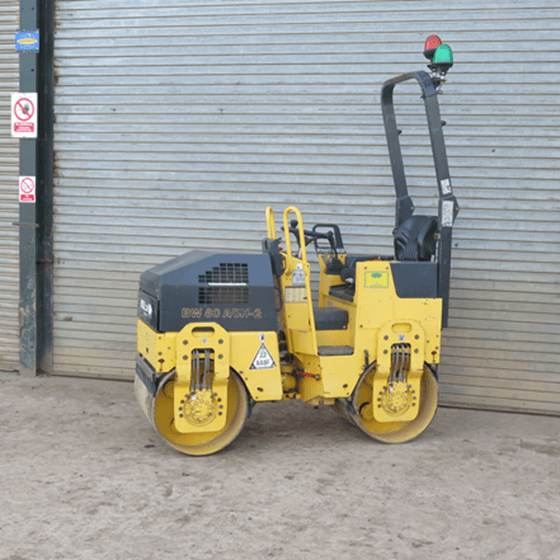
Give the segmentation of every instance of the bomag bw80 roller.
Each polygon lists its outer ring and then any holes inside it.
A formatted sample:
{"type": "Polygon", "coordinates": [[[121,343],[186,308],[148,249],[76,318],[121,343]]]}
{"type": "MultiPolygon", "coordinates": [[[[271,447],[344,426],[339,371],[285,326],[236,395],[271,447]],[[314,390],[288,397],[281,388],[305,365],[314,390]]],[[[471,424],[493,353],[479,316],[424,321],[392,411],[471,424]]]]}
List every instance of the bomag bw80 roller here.
{"type": "Polygon", "coordinates": [[[137,398],[150,422],[168,444],[187,455],[206,455],[216,452],[235,440],[255,403],[295,399],[314,405],[330,405],[373,439],[390,443],[409,441],[425,430],[435,415],[438,400],[437,373],[441,347],[441,329],[447,325],[452,226],[459,208],[452,192],[437,96],[453,58],[450,48],[433,35],[427,41],[425,53],[430,60],[431,74],[421,71],[401,75],[383,83],[381,101],[396,193],[395,255],[388,256],[347,254],[338,225],[318,224],[306,231],[298,208],[288,207],[283,214],[284,242],[277,238],[272,208],[266,208],[267,238],[263,240],[263,254],[226,254],[194,250],[146,271],[141,277],[138,304],[138,349],[135,385],[137,398]],[[416,79],[422,90],[439,192],[438,216],[415,215],[407,189],[393,103],[393,90],[398,83],[416,79]],[[320,277],[317,307],[313,303],[307,245],[313,242],[319,259],[320,277]],[[294,234],[298,248],[291,241],[294,234]]]}

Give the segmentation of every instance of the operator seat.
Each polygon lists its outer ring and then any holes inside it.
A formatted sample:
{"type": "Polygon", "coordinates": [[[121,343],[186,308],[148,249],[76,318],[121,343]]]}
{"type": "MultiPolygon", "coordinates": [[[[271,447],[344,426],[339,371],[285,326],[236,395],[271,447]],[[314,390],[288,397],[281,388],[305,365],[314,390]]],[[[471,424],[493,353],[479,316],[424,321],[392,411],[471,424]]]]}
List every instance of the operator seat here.
{"type": "Polygon", "coordinates": [[[438,218],[434,216],[425,216],[419,215],[410,217],[401,224],[394,232],[394,242],[395,256],[398,261],[430,261],[435,254],[436,250],[436,242],[435,235],[437,231],[438,223],[438,218]]]}
{"type": "MultiPolygon", "coordinates": [[[[395,257],[397,261],[411,261],[415,262],[424,261],[430,261],[436,252],[436,235],[438,224],[438,218],[434,216],[425,216],[419,215],[410,217],[394,230],[394,241],[395,257]]],[[[391,260],[391,257],[355,255],[346,255],[346,266],[340,273],[340,277],[344,281],[343,285],[332,286],[329,291],[329,295],[348,301],[353,301],[355,290],[354,280],[356,272],[356,263],[369,260],[391,260]]]]}

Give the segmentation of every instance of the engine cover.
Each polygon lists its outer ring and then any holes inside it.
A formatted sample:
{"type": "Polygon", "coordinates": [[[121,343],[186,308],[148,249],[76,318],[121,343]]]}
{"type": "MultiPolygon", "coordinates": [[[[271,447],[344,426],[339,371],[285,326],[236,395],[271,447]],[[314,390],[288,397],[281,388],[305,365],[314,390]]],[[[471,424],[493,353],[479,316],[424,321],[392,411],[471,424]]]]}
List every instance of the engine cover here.
{"type": "Polygon", "coordinates": [[[197,250],[177,257],[148,270],[141,275],[138,302],[138,317],[158,332],[178,332],[187,324],[193,322],[216,322],[229,331],[277,331],[278,327],[274,283],[269,255],[261,254],[218,254],[197,250]]]}

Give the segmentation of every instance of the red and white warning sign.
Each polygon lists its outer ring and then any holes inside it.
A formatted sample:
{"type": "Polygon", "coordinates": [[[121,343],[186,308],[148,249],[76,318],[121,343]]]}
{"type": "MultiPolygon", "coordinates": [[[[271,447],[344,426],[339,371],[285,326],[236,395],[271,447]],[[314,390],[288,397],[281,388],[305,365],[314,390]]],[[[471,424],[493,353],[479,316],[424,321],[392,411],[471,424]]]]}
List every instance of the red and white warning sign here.
{"type": "Polygon", "coordinates": [[[28,176],[19,176],[19,202],[24,203],[36,203],[36,178],[28,176]]]}
{"type": "Polygon", "coordinates": [[[37,138],[37,92],[31,93],[12,93],[11,130],[12,137],[21,138],[37,138]]]}

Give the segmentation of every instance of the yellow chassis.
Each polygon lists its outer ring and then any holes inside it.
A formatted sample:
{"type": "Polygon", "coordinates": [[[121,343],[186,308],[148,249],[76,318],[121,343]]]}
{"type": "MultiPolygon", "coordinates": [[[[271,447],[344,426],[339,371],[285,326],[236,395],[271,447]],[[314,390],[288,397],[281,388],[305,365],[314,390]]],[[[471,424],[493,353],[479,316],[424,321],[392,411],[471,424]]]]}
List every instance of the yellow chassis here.
{"type": "MultiPolygon", "coordinates": [[[[226,417],[228,380],[233,371],[241,379],[250,397],[256,402],[299,399],[307,403],[332,405],[340,399],[350,399],[364,375],[370,372],[368,392],[372,394],[367,403],[372,421],[380,423],[410,422],[417,417],[425,364],[439,364],[442,303],[440,299],[402,299],[397,296],[389,262],[377,260],[356,263],[355,294],[351,302],[329,294],[330,287],[342,284],[339,275],[325,275],[326,263],[323,255],[319,255],[320,270],[319,307],[331,307],[345,310],[348,315],[348,328],[336,330],[316,330],[310,280],[310,265],[307,259],[301,214],[297,208],[289,207],[283,214],[284,230],[288,232],[288,216],[293,212],[297,217],[301,238],[299,255],[294,255],[288,234],[283,255],[285,270],[278,280],[284,303],[279,315],[280,330],[285,334],[287,349],[281,357],[277,332],[227,332],[218,323],[190,323],[179,332],[159,333],[138,319],[138,354],[148,363],[155,374],[161,376],[173,371],[176,375],[173,392],[174,414],[174,429],[181,433],[218,431],[223,429],[226,417]],[[183,412],[190,391],[194,367],[193,350],[208,352],[212,362],[212,390],[208,397],[220,402],[220,408],[199,425],[187,421],[183,412]],[[401,393],[389,393],[387,388],[392,366],[392,349],[399,344],[409,344],[406,384],[393,384],[401,393]],[[331,347],[346,348],[345,354],[325,355],[324,350],[331,347]],[[389,398],[393,406],[386,406],[389,398]]],[[[268,237],[273,240],[276,236],[272,209],[267,208],[268,237]]],[[[339,255],[343,264],[347,255],[339,255]]]]}

